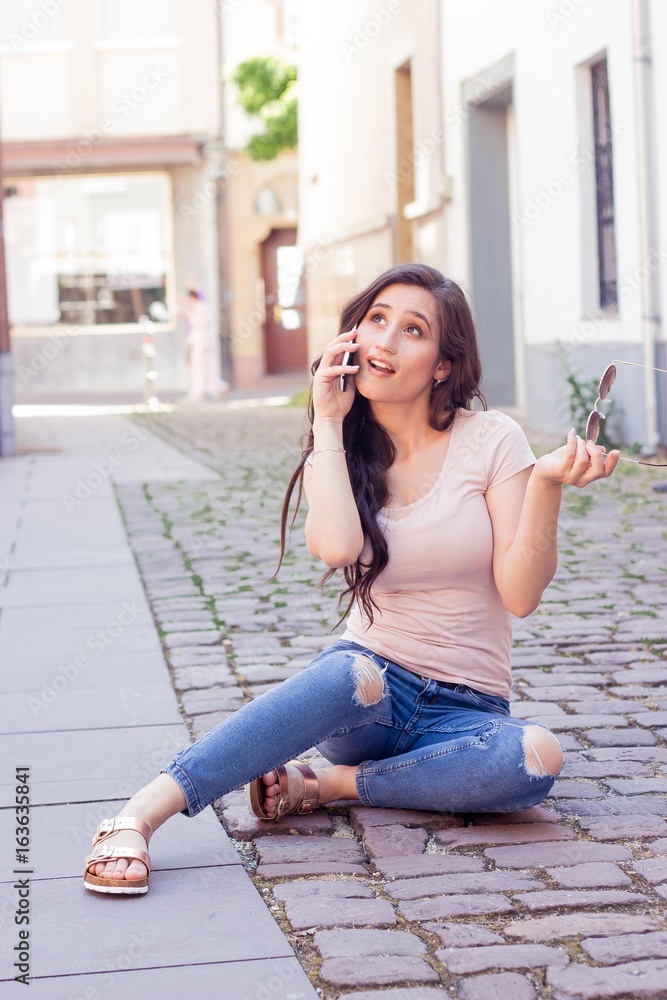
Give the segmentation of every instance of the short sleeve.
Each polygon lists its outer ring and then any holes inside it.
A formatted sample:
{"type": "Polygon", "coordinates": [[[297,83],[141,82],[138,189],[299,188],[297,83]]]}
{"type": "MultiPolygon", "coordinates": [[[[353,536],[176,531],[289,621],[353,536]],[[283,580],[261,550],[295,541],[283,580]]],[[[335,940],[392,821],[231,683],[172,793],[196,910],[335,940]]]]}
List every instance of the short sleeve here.
{"type": "Polygon", "coordinates": [[[500,484],[525,469],[534,466],[535,458],[524,432],[518,423],[506,414],[496,410],[485,412],[480,444],[486,475],[486,489],[500,484]]]}

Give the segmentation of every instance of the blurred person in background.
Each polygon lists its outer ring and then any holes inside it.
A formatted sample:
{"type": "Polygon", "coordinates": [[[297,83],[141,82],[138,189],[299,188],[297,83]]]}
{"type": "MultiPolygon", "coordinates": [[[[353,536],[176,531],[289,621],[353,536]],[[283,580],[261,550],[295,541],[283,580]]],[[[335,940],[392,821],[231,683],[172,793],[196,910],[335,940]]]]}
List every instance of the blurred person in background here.
{"type": "Polygon", "coordinates": [[[210,312],[202,291],[194,286],[189,286],[182,310],[187,327],[186,349],[186,358],[189,380],[187,397],[190,402],[198,403],[207,398],[220,399],[227,393],[229,386],[220,376],[217,369],[217,351],[216,336],[210,312]]]}

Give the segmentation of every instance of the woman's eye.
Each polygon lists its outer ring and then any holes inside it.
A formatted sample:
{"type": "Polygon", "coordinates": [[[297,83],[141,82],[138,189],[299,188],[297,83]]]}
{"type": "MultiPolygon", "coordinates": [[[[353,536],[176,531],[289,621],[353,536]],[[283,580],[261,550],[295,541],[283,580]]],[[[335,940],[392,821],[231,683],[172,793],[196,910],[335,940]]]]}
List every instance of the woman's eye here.
{"type": "Polygon", "coordinates": [[[418,326],[412,325],[406,328],[406,330],[412,334],[415,335],[419,336],[423,335],[421,330],[418,326]]]}
{"type": "Polygon", "coordinates": [[[384,321],[384,316],[381,314],[376,314],[371,317],[371,322],[382,321],[384,321]]]}

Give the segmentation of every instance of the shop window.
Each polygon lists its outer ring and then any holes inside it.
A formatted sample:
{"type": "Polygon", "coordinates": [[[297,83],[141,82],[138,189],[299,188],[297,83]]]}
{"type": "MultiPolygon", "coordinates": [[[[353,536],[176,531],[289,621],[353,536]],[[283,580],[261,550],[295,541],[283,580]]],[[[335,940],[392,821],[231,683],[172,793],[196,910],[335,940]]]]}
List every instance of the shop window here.
{"type": "Polygon", "coordinates": [[[56,324],[115,327],[139,322],[146,314],[157,322],[168,322],[170,313],[167,285],[171,271],[170,226],[171,211],[169,179],[166,174],[91,175],[65,178],[29,178],[8,180],[5,213],[9,311],[12,326],[40,326],[56,324]]]}

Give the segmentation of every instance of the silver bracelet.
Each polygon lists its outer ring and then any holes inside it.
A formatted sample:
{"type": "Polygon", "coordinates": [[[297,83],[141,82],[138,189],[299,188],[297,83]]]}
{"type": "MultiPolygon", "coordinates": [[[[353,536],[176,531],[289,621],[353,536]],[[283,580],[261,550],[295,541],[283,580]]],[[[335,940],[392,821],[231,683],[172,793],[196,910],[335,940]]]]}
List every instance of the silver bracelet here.
{"type": "Polygon", "coordinates": [[[324,448],[318,449],[313,451],[313,456],[321,452],[327,452],[325,451],[334,452],[339,452],[345,454],[346,450],[343,448],[324,448]]]}

